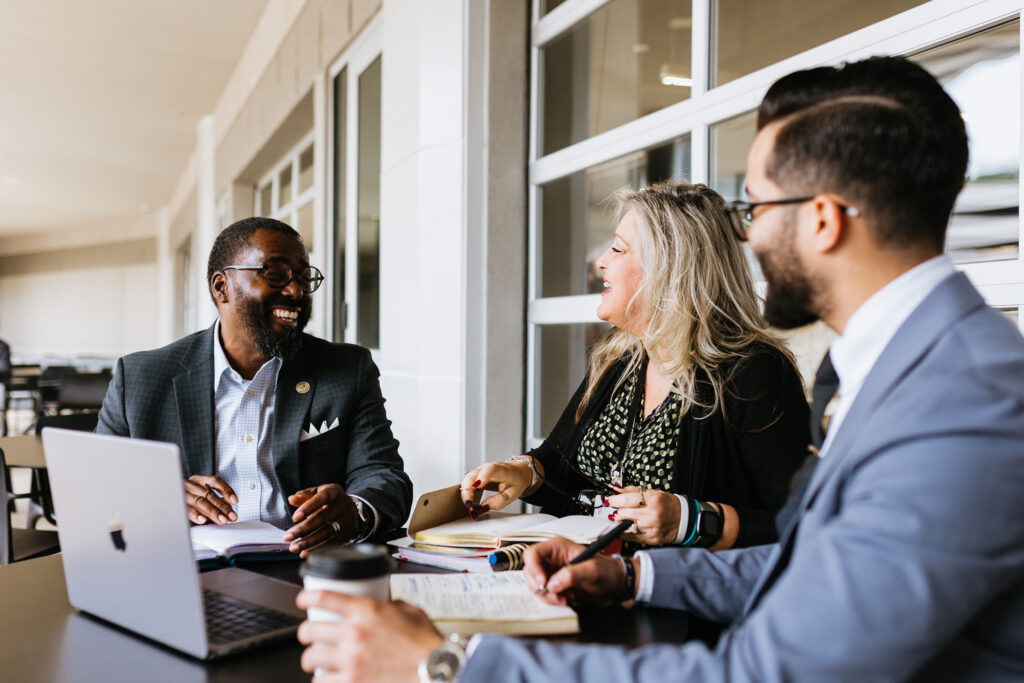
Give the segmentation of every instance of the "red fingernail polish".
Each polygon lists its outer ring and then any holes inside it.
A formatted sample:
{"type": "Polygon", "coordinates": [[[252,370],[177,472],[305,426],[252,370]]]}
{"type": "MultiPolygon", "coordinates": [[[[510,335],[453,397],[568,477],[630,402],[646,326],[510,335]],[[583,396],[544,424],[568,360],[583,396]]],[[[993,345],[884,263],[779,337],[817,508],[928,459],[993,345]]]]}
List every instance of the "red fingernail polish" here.
{"type": "Polygon", "coordinates": [[[608,519],[611,521],[614,521],[615,515],[616,514],[612,513],[608,515],[608,519]]]}
{"type": "Polygon", "coordinates": [[[481,506],[481,514],[484,512],[490,511],[489,505],[485,505],[481,506]]]}
{"type": "Polygon", "coordinates": [[[472,488],[478,488],[481,484],[482,483],[481,480],[477,480],[472,484],[472,488]]]}

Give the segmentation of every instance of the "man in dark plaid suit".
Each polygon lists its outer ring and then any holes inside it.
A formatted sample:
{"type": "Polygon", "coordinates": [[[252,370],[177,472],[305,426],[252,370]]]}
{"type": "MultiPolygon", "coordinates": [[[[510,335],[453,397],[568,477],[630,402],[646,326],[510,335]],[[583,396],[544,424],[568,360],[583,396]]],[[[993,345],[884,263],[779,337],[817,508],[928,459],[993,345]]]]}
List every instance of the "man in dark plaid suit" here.
{"type": "Polygon", "coordinates": [[[402,525],[409,513],[412,490],[386,416],[377,369],[367,349],[349,344],[334,344],[302,333],[311,313],[311,294],[324,280],[319,270],[312,268],[298,233],[282,222],[267,218],[247,218],[228,227],[216,238],[208,264],[208,285],[220,318],[213,326],[157,350],[134,353],[119,360],[99,417],[98,432],[177,443],[182,451],[188,517],[195,524],[263,519],[282,528],[292,551],[303,554],[324,543],[375,538],[402,525]]]}

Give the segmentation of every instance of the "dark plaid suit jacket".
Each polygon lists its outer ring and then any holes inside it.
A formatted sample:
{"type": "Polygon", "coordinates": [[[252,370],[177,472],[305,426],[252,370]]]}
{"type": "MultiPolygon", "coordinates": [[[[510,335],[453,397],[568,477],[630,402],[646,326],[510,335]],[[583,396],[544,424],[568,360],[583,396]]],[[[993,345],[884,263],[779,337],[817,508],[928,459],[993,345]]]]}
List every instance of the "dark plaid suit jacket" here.
{"type": "MultiPolygon", "coordinates": [[[[379,383],[379,373],[367,349],[353,345],[332,343],[305,334],[302,347],[297,356],[283,363],[278,377],[272,447],[275,470],[286,495],[307,487],[334,482],[371,503],[378,512],[378,535],[402,526],[410,511],[412,490],[387,419],[379,383]],[[336,428],[300,443],[300,433],[310,425],[332,424],[336,417],[340,423],[336,428]]],[[[181,448],[184,476],[216,474],[212,347],[214,326],[161,348],[132,354],[119,359],[100,412],[97,432],[175,443],[181,448]]]]}

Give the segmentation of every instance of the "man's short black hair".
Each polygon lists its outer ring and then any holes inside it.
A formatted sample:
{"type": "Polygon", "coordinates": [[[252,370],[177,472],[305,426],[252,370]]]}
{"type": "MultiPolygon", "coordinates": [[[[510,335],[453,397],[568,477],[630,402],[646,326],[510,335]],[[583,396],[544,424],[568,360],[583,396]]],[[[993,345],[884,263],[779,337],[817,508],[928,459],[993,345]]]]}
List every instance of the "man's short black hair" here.
{"type": "Polygon", "coordinates": [[[216,237],[208,259],[207,282],[209,289],[214,273],[221,270],[228,265],[233,265],[234,260],[241,251],[251,245],[251,239],[256,230],[269,230],[293,237],[301,243],[301,236],[293,228],[278,220],[265,217],[251,217],[237,221],[226,228],[216,237]]]}
{"type": "Polygon", "coordinates": [[[878,241],[896,247],[924,245],[941,252],[953,204],[964,183],[968,156],[967,133],[958,107],[931,74],[903,57],[876,57],[836,67],[823,67],[797,72],[778,80],[767,93],[758,110],[758,130],[775,121],[781,122],[766,172],[772,181],[794,194],[838,193],[863,212],[878,241]]]}

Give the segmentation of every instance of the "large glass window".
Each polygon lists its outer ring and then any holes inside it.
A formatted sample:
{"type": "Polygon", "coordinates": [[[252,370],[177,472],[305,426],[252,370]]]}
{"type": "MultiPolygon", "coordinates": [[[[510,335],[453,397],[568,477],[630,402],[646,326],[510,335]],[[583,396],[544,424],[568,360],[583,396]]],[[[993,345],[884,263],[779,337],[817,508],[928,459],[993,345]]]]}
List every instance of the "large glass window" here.
{"type": "Polygon", "coordinates": [[[382,62],[377,31],[371,29],[331,66],[331,116],[333,120],[329,141],[330,155],[328,166],[333,174],[328,209],[332,222],[333,253],[332,276],[334,283],[331,293],[332,328],[334,340],[355,343],[374,349],[380,348],[381,278],[381,103],[381,84],[382,62]]]}
{"type": "Polygon", "coordinates": [[[602,323],[547,325],[538,327],[536,338],[538,357],[536,380],[539,391],[539,400],[535,403],[536,415],[534,421],[536,438],[543,439],[551,430],[564,410],[569,400],[585,376],[589,349],[609,330],[609,326],[602,323]]]}
{"type": "Polygon", "coordinates": [[[378,56],[359,77],[358,156],[358,289],[358,308],[357,339],[359,344],[373,348],[379,348],[380,300],[380,151],[381,129],[381,60],[378,56]]]}
{"type": "Polygon", "coordinates": [[[333,292],[333,339],[340,341],[344,340],[347,323],[346,289],[346,227],[347,113],[347,75],[348,71],[346,66],[335,77],[333,83],[334,104],[333,153],[333,221],[334,255],[332,280],[333,292]]]}
{"type": "Polygon", "coordinates": [[[601,279],[595,270],[595,262],[610,244],[614,230],[615,204],[610,198],[616,190],[626,187],[637,188],[667,178],[690,178],[690,144],[689,137],[684,136],[654,148],[635,152],[543,185],[540,189],[542,240],[539,272],[541,297],[566,296],[601,292],[601,279]]]}
{"type": "Polygon", "coordinates": [[[913,58],[940,80],[961,109],[970,141],[970,158],[965,188],[959,195],[947,236],[947,251],[955,262],[962,263],[1018,258],[1019,249],[1019,137],[1021,113],[1020,98],[1020,24],[1015,21],[996,28],[922,52],[913,58]]]}
{"type": "Polygon", "coordinates": [[[274,169],[258,184],[254,200],[254,215],[276,218],[284,222],[298,231],[309,252],[313,254],[315,229],[312,209],[315,193],[312,181],[313,155],[313,134],[309,133],[275,165],[274,169]],[[294,178],[300,178],[299,187],[294,182],[294,178]]]}
{"type": "Polygon", "coordinates": [[[691,61],[692,10],[690,0],[612,0],[543,48],[543,152],[547,154],[688,98],[692,84],[691,61]]]}
{"type": "Polygon", "coordinates": [[[757,70],[921,4],[925,0],[756,0],[714,0],[713,5],[714,46],[713,53],[712,85],[720,85],[757,70]]]}
{"type": "MultiPolygon", "coordinates": [[[[1019,248],[1020,142],[1020,16],[1024,0],[1004,4],[929,2],[916,0],[709,0],[692,13],[690,2],[623,0],[565,2],[538,0],[533,25],[536,82],[531,86],[530,267],[527,343],[527,443],[533,445],[546,436],[584,375],[588,350],[605,326],[595,319],[601,283],[594,266],[614,231],[614,203],[604,201],[620,186],[636,187],[671,176],[706,182],[730,200],[744,196],[747,153],[755,136],[757,98],[784,72],[778,62],[794,57],[794,69],[841,62],[872,54],[906,54],[936,75],[963,111],[972,150],[967,183],[958,200],[948,234],[947,253],[970,276],[987,300],[1019,324],[1024,286],[1024,265],[1019,248]],[[691,45],[708,47],[706,73],[691,74],[691,45]],[[646,126],[636,119],[687,99],[687,104],[648,118],[646,126]],[[745,76],[744,89],[717,87],[745,76]],[[669,74],[680,75],[682,85],[667,85],[669,74]],[[684,82],[696,74],[693,91],[684,82]]],[[[785,334],[808,383],[834,333],[819,323],[785,334]]],[[[750,255],[751,271],[761,280],[756,260],[750,255]]]]}

